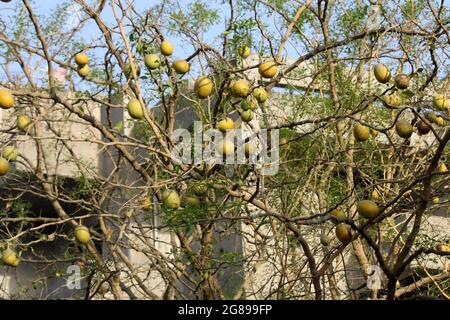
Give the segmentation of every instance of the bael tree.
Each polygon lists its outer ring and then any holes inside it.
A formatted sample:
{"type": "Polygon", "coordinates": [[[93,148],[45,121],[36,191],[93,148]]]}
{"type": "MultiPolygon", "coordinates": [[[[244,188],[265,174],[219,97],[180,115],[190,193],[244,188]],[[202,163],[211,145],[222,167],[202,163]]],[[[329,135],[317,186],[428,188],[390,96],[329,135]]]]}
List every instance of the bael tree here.
{"type": "MultiPolygon", "coordinates": [[[[98,1],[75,0],[54,5],[50,11],[41,10],[38,2],[14,0],[0,6],[1,106],[5,110],[1,132],[2,156],[0,164],[2,179],[0,229],[3,264],[2,271],[10,272],[24,263],[40,266],[32,283],[46,282],[52,273],[64,278],[61,262],[80,266],[87,283],[84,298],[213,299],[359,299],[368,297],[367,281],[371,298],[395,299],[415,293],[448,298],[448,226],[438,229],[435,212],[443,212],[440,223],[447,223],[449,173],[445,164],[449,156],[448,37],[449,13],[443,1],[258,1],[166,1],[143,5],[141,1],[118,0],[98,1]],[[222,131],[243,127],[256,134],[260,129],[280,130],[279,169],[275,175],[264,175],[258,165],[234,164],[177,163],[171,154],[177,144],[171,136],[188,119],[200,120],[204,129],[216,127],[222,131]],[[57,256],[36,249],[39,244],[60,243],[68,243],[57,256]],[[246,245],[243,250],[222,249],[221,242],[234,237],[246,245]],[[87,160],[85,147],[101,154],[107,166],[101,170],[95,159],[87,160]],[[187,78],[197,79],[192,87],[187,78]],[[358,269],[363,277],[358,283],[358,269]]],[[[225,144],[221,151],[226,155],[239,145],[225,144]]],[[[251,141],[244,150],[252,153],[251,141]]]]}

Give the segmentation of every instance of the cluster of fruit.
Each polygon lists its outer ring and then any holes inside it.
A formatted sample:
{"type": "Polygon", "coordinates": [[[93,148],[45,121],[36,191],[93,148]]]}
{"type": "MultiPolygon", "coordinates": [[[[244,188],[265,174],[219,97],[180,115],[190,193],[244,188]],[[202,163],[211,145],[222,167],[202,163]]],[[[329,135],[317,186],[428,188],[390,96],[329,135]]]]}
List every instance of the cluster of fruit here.
{"type": "MultiPolygon", "coordinates": [[[[417,131],[420,135],[427,135],[431,130],[431,124],[434,123],[440,126],[444,126],[445,122],[444,118],[440,116],[436,116],[433,112],[426,112],[423,118],[416,123],[417,131]]],[[[378,132],[361,124],[357,124],[354,126],[353,133],[356,141],[363,142],[368,140],[371,135],[376,136],[378,132]]],[[[414,130],[413,125],[408,121],[404,119],[398,119],[395,126],[395,130],[398,136],[404,139],[410,138],[414,130]]],[[[388,68],[383,64],[377,64],[374,69],[375,78],[382,84],[388,83],[391,79],[391,74],[388,68]]],[[[447,110],[450,104],[450,100],[441,94],[436,94],[433,99],[433,106],[439,110],[447,110]]],[[[384,96],[382,99],[385,104],[391,107],[398,107],[402,105],[403,101],[400,95],[394,93],[384,96]]],[[[395,87],[399,90],[407,89],[410,83],[410,77],[405,74],[398,74],[394,80],[395,87]]]]}

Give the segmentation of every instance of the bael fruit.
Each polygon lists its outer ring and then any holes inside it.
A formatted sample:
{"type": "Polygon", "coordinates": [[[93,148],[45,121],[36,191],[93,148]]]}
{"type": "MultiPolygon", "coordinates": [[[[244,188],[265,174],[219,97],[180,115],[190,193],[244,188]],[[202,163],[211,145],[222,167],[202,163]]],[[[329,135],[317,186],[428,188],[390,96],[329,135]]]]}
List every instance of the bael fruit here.
{"type": "Polygon", "coordinates": [[[0,108],[4,109],[8,109],[14,106],[14,98],[10,91],[6,89],[0,89],[0,108]]]}
{"type": "Polygon", "coordinates": [[[162,41],[160,48],[162,54],[166,56],[168,56],[172,55],[173,51],[174,51],[174,47],[172,43],[166,40],[162,41]]]}
{"type": "Polygon", "coordinates": [[[266,61],[268,62],[264,62],[259,65],[258,71],[263,78],[272,78],[276,75],[277,71],[277,67],[274,61],[266,61]]]}
{"type": "Polygon", "coordinates": [[[357,206],[357,210],[360,215],[367,219],[372,219],[378,216],[380,212],[378,205],[374,202],[370,200],[362,200],[358,202],[357,206]]]}
{"type": "Polygon", "coordinates": [[[410,138],[413,132],[413,128],[411,124],[407,121],[403,119],[399,119],[396,124],[395,130],[396,128],[396,133],[402,138],[406,139],[410,138]]]}
{"type": "Polygon", "coordinates": [[[250,90],[248,81],[244,79],[239,79],[241,80],[234,81],[233,86],[232,84],[231,90],[232,94],[236,97],[242,97],[242,98],[247,96],[250,90]]]}
{"type": "Polygon", "coordinates": [[[200,76],[196,81],[194,87],[194,89],[197,95],[200,99],[203,99],[207,97],[211,94],[213,88],[213,84],[211,80],[207,77],[205,76],[200,76]]]}
{"type": "Polygon", "coordinates": [[[180,199],[178,193],[174,190],[165,190],[162,195],[162,200],[165,207],[172,209],[176,209],[180,207],[180,199]]]}
{"type": "Polygon", "coordinates": [[[337,209],[334,209],[330,212],[330,216],[333,217],[339,222],[346,221],[344,220],[348,217],[347,216],[344,211],[340,208],[335,208],[337,209]]]}
{"type": "Polygon", "coordinates": [[[190,69],[190,67],[189,63],[185,60],[175,60],[172,65],[175,70],[178,74],[183,74],[187,73],[190,69]]]}
{"type": "Polygon", "coordinates": [[[89,230],[86,226],[80,225],[75,228],[75,238],[77,242],[81,244],[85,244],[89,242],[90,238],[90,234],[89,230]]]}
{"type": "Polygon", "coordinates": [[[257,105],[253,100],[254,99],[247,100],[249,99],[246,99],[241,101],[240,105],[243,110],[256,110],[258,106],[257,105]]]}
{"type": "Polygon", "coordinates": [[[1,156],[9,161],[16,161],[19,154],[19,150],[12,146],[7,146],[2,149],[2,153],[1,156]]]}
{"type": "Polygon", "coordinates": [[[20,131],[25,132],[26,132],[28,128],[31,123],[31,119],[28,116],[24,115],[19,115],[17,119],[17,127],[20,131]]]}
{"type": "Polygon", "coordinates": [[[352,239],[352,234],[350,225],[343,223],[337,225],[335,230],[336,236],[341,243],[346,244],[350,243],[352,239]]]}
{"type": "Polygon", "coordinates": [[[254,153],[255,149],[254,145],[253,145],[250,143],[245,143],[244,146],[244,153],[246,157],[249,157],[254,153]]]}
{"type": "Polygon", "coordinates": [[[233,142],[228,140],[224,140],[220,146],[221,148],[221,154],[224,156],[230,155],[234,153],[234,144],[233,142]]]}
{"type": "MultiPolygon", "coordinates": [[[[131,63],[126,63],[125,66],[124,72],[127,78],[129,78],[131,76],[132,72],[131,63]]],[[[136,73],[139,78],[141,71],[139,65],[135,65],[136,73]]]]}
{"type": "Polygon", "coordinates": [[[440,126],[445,126],[445,121],[443,117],[439,116],[437,116],[435,120],[435,123],[440,126]]]}
{"type": "Polygon", "coordinates": [[[19,263],[19,260],[16,253],[12,250],[8,248],[4,250],[2,254],[2,260],[4,264],[10,266],[17,267],[19,263]]]}
{"type": "Polygon", "coordinates": [[[444,164],[446,163],[440,163],[438,167],[438,171],[443,173],[448,172],[448,169],[446,165],[444,164]]]}
{"type": "Polygon", "coordinates": [[[433,197],[432,200],[433,204],[438,204],[440,202],[440,198],[438,197],[433,197]]]}
{"type": "Polygon", "coordinates": [[[397,74],[394,80],[395,82],[395,86],[399,89],[405,89],[409,86],[410,78],[405,74],[397,74]]]}
{"type": "Polygon", "coordinates": [[[390,78],[391,80],[391,75],[389,70],[384,64],[380,63],[381,64],[377,64],[374,68],[374,74],[377,81],[384,84],[385,83],[389,82],[390,78]]]}
{"type": "Polygon", "coordinates": [[[79,53],[75,55],[75,61],[77,65],[82,66],[87,65],[89,61],[89,57],[84,53],[79,53]]]}
{"type": "Polygon", "coordinates": [[[259,103],[264,103],[268,98],[268,94],[266,90],[267,89],[261,88],[263,87],[258,87],[254,89],[253,88],[252,94],[259,103]]]}
{"type": "Polygon", "coordinates": [[[85,66],[79,66],[77,69],[78,75],[83,78],[85,78],[90,73],[90,69],[88,65],[83,65],[85,66]]]}
{"type": "Polygon", "coordinates": [[[145,56],[144,61],[145,66],[149,69],[152,70],[156,69],[160,67],[161,61],[159,56],[155,54],[149,54],[145,56]]]}
{"type": "Polygon", "coordinates": [[[369,128],[359,123],[354,126],[353,131],[354,136],[357,141],[362,142],[368,140],[370,136],[370,132],[369,128]]]}
{"type": "Polygon", "coordinates": [[[427,120],[432,123],[435,123],[436,119],[436,114],[432,112],[426,112],[424,115],[427,120]]]}
{"type": "Polygon", "coordinates": [[[449,99],[446,99],[444,95],[440,94],[434,96],[433,101],[434,106],[438,109],[445,110],[449,108],[449,103],[450,105],[449,99]]]}
{"type": "Polygon", "coordinates": [[[221,120],[217,123],[217,129],[218,129],[223,132],[234,129],[234,123],[232,119],[230,118],[226,118],[221,120]]]}
{"type": "Polygon", "coordinates": [[[247,123],[251,121],[253,118],[253,111],[249,110],[244,110],[246,111],[242,111],[240,115],[243,122],[247,122],[247,123]]]}
{"type": "Polygon", "coordinates": [[[418,132],[422,135],[426,135],[427,134],[431,131],[431,127],[424,121],[423,120],[419,120],[416,125],[417,127],[418,132]]]}
{"type": "Polygon", "coordinates": [[[251,52],[249,47],[245,45],[241,46],[238,50],[240,56],[245,59],[246,58],[250,56],[251,52]]]}
{"type": "Polygon", "coordinates": [[[6,175],[9,171],[9,163],[6,159],[2,158],[0,158],[0,176],[2,176],[6,175]]]}
{"type": "Polygon", "coordinates": [[[144,117],[144,114],[142,106],[138,99],[133,99],[129,101],[127,105],[127,109],[131,117],[135,119],[140,119],[144,117]]]}

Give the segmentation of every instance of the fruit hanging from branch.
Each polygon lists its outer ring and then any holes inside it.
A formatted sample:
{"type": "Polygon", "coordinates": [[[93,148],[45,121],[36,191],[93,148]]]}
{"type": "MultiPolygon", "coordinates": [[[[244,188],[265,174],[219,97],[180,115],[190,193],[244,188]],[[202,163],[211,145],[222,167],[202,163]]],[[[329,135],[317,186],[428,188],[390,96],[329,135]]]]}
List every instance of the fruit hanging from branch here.
{"type": "Polygon", "coordinates": [[[352,230],[350,225],[343,223],[341,223],[337,225],[335,231],[336,236],[340,242],[346,245],[352,241],[352,230]]]}
{"type": "Polygon", "coordinates": [[[273,61],[268,61],[261,63],[259,66],[258,71],[263,78],[272,78],[276,75],[277,71],[277,67],[275,62],[273,61]]]}
{"type": "Polygon", "coordinates": [[[81,244],[86,244],[89,242],[90,238],[90,234],[89,230],[86,226],[82,225],[80,225],[76,227],[74,232],[76,241],[81,244]]]}
{"type": "Polygon", "coordinates": [[[399,119],[396,124],[395,130],[396,128],[396,133],[402,138],[406,139],[410,138],[413,132],[413,128],[411,124],[406,120],[403,119],[399,119]]]}
{"type": "Polygon", "coordinates": [[[438,94],[434,96],[433,101],[433,105],[438,109],[442,110],[446,110],[448,109],[450,104],[450,100],[445,97],[445,96],[441,94],[438,94]]]}
{"type": "Polygon", "coordinates": [[[248,81],[244,79],[239,79],[233,83],[233,85],[231,89],[232,94],[236,97],[241,97],[243,98],[247,96],[250,90],[248,81]]]}
{"type": "Polygon", "coordinates": [[[395,86],[399,89],[404,89],[408,88],[410,81],[410,77],[405,74],[397,74],[394,80],[395,82],[395,86]]]}
{"type": "Polygon", "coordinates": [[[378,206],[374,201],[370,200],[362,200],[357,203],[357,212],[362,216],[367,219],[373,219],[379,215],[380,211],[378,206]]]}
{"type": "Polygon", "coordinates": [[[173,67],[178,74],[183,74],[187,73],[190,69],[190,67],[189,63],[185,60],[175,60],[173,63],[173,67]]]}
{"type": "Polygon", "coordinates": [[[128,102],[127,107],[128,112],[132,118],[137,119],[142,119],[144,116],[143,108],[140,102],[136,99],[133,99],[128,102]]]}
{"type": "Polygon", "coordinates": [[[161,61],[159,56],[155,54],[149,54],[145,56],[144,61],[145,66],[150,70],[154,70],[160,67],[161,61]]]}
{"type": "Polygon", "coordinates": [[[194,87],[195,92],[200,99],[202,99],[206,98],[211,94],[213,87],[213,83],[208,77],[204,76],[200,76],[196,81],[194,87]]]}
{"type": "Polygon", "coordinates": [[[10,91],[6,89],[0,89],[0,108],[5,109],[10,109],[14,104],[14,98],[10,91]]]}
{"type": "Polygon", "coordinates": [[[370,136],[370,132],[369,128],[359,123],[355,125],[353,129],[353,133],[356,140],[360,142],[363,142],[368,140],[370,136]]]}
{"type": "Polygon", "coordinates": [[[163,205],[168,208],[172,209],[176,209],[180,207],[180,199],[178,193],[174,190],[172,190],[168,189],[170,190],[165,190],[162,195],[162,197],[163,205]]]}
{"type": "Polygon", "coordinates": [[[163,40],[160,47],[161,52],[164,56],[168,56],[172,55],[174,51],[174,47],[172,43],[171,42],[167,40],[163,40]]]}
{"type": "Polygon", "coordinates": [[[377,81],[383,84],[388,83],[391,78],[391,74],[389,70],[384,64],[380,63],[381,64],[377,64],[374,68],[374,74],[377,81]]]}
{"type": "Polygon", "coordinates": [[[264,103],[268,98],[268,94],[266,90],[262,87],[256,87],[252,92],[253,98],[254,96],[259,103],[264,103]]]}

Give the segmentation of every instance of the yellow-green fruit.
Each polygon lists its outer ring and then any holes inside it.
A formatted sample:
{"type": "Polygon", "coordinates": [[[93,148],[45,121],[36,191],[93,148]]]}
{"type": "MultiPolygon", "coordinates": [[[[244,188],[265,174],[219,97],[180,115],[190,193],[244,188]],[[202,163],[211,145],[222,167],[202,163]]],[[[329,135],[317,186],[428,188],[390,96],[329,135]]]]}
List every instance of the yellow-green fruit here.
{"type": "Polygon", "coordinates": [[[444,172],[443,173],[448,171],[448,170],[447,166],[443,163],[440,163],[438,167],[438,171],[440,172],[444,172]]]}
{"type": "Polygon", "coordinates": [[[142,209],[147,211],[151,209],[152,207],[152,203],[149,197],[148,196],[144,196],[146,197],[142,198],[140,204],[142,209]]]}
{"type": "Polygon", "coordinates": [[[395,86],[399,89],[405,89],[409,86],[410,78],[405,74],[398,74],[395,78],[395,86]]]}
{"type": "Polygon", "coordinates": [[[225,139],[221,145],[221,154],[225,156],[230,155],[234,153],[234,143],[230,141],[226,140],[225,139]]]}
{"type": "Polygon", "coordinates": [[[131,117],[135,119],[140,119],[144,117],[144,114],[142,106],[138,99],[131,99],[127,105],[127,109],[131,117]]]}
{"type": "Polygon", "coordinates": [[[208,77],[204,76],[200,76],[196,81],[194,87],[194,89],[197,95],[200,99],[203,99],[207,97],[211,94],[213,87],[213,83],[208,77]]]}
{"type": "Polygon", "coordinates": [[[381,64],[377,64],[374,68],[374,75],[378,82],[383,83],[383,84],[388,82],[391,78],[391,75],[389,70],[385,65],[380,63],[381,64]]]}
{"type": "Polygon", "coordinates": [[[368,140],[370,136],[370,129],[367,127],[359,123],[355,125],[353,129],[353,133],[356,140],[362,142],[368,140]]]}
{"type": "Polygon", "coordinates": [[[267,91],[263,88],[262,87],[258,87],[253,90],[252,94],[256,99],[259,103],[263,103],[268,99],[268,95],[267,91]]]}
{"type": "Polygon", "coordinates": [[[338,222],[342,222],[343,221],[347,218],[345,212],[341,209],[339,208],[335,208],[337,209],[333,209],[330,213],[330,216],[334,217],[338,222]]]}
{"type": "Polygon", "coordinates": [[[253,118],[253,112],[250,110],[244,110],[246,111],[242,111],[240,115],[242,120],[242,121],[246,122],[250,122],[253,118]]]}
{"type": "Polygon", "coordinates": [[[394,94],[393,94],[383,97],[383,101],[387,104],[393,106],[401,106],[403,101],[402,102],[402,98],[398,95],[394,94]]]}
{"type": "Polygon", "coordinates": [[[0,89],[0,108],[4,109],[8,109],[12,107],[14,104],[14,98],[10,91],[6,89],[0,89]]]}
{"type": "Polygon", "coordinates": [[[8,160],[9,161],[16,161],[19,154],[19,150],[12,146],[7,146],[2,149],[2,157],[8,160]]]}
{"type": "Polygon", "coordinates": [[[445,96],[441,94],[439,94],[434,96],[433,101],[434,106],[439,109],[444,110],[448,109],[449,107],[450,102],[449,99],[445,98],[445,96]]]}
{"type": "Polygon", "coordinates": [[[230,118],[224,118],[226,119],[220,120],[217,124],[217,129],[218,129],[223,132],[234,129],[234,123],[232,119],[230,118]]]}
{"type": "MultiPolygon", "coordinates": [[[[132,74],[132,70],[131,63],[126,63],[124,71],[127,78],[129,78],[132,74]]],[[[135,67],[137,76],[139,77],[141,72],[139,65],[134,65],[135,67]]]]}
{"type": "Polygon", "coordinates": [[[350,243],[352,239],[352,234],[350,225],[342,223],[337,225],[335,230],[336,236],[341,243],[346,244],[350,243]]]}
{"type": "Polygon", "coordinates": [[[254,153],[255,149],[254,145],[253,145],[249,143],[245,143],[244,146],[244,152],[246,157],[249,157],[254,153]]]}
{"type": "Polygon", "coordinates": [[[370,133],[372,137],[374,137],[378,136],[379,133],[380,132],[374,129],[370,128],[370,133]]]}
{"type": "Polygon", "coordinates": [[[5,265],[17,267],[19,260],[16,253],[12,250],[8,248],[4,250],[2,254],[2,260],[5,265]]]}
{"type": "Polygon", "coordinates": [[[206,184],[202,182],[197,182],[199,183],[195,183],[192,187],[192,191],[198,196],[206,195],[208,188],[206,184]]]}
{"type": "Polygon", "coordinates": [[[432,112],[426,112],[425,115],[425,120],[426,118],[429,122],[434,123],[436,122],[436,114],[432,112]]]}
{"type": "Polygon", "coordinates": [[[188,62],[185,60],[175,60],[173,63],[173,67],[178,74],[182,74],[186,73],[190,70],[190,66],[188,62]]]}
{"type": "Polygon", "coordinates": [[[449,245],[440,243],[436,245],[436,250],[440,252],[441,253],[450,253],[450,247],[449,245]]]}
{"type": "Polygon", "coordinates": [[[0,176],[3,176],[7,174],[9,170],[9,164],[7,160],[3,158],[0,158],[0,176]]]}
{"type": "Polygon", "coordinates": [[[242,58],[246,59],[245,58],[249,57],[251,52],[249,47],[245,45],[239,48],[239,54],[242,58]]]}
{"type": "Polygon", "coordinates": [[[242,100],[240,105],[243,110],[256,110],[257,108],[257,103],[255,102],[251,99],[250,100],[246,99],[244,100],[242,100]]]}
{"type": "Polygon", "coordinates": [[[324,246],[328,246],[331,242],[331,239],[326,233],[322,233],[320,240],[322,245],[324,246]]]}
{"type": "Polygon", "coordinates": [[[437,116],[435,120],[435,123],[440,126],[444,126],[445,125],[445,121],[443,117],[439,116],[437,116]]]}
{"type": "Polygon", "coordinates": [[[156,69],[160,67],[161,61],[159,56],[155,54],[149,54],[145,56],[144,61],[145,65],[148,69],[152,70],[156,69]]]}
{"type": "Polygon", "coordinates": [[[370,200],[362,200],[358,202],[357,206],[357,210],[360,215],[368,219],[372,219],[378,216],[378,215],[380,211],[378,205],[374,202],[370,200]]]}
{"type": "Polygon", "coordinates": [[[371,194],[371,199],[374,201],[376,201],[380,200],[380,194],[378,190],[376,189],[374,189],[371,194]]]}
{"type": "Polygon", "coordinates": [[[81,244],[85,244],[89,242],[90,238],[90,234],[89,230],[86,226],[80,225],[75,228],[75,238],[77,241],[77,242],[81,244]]]}
{"type": "Polygon", "coordinates": [[[233,95],[237,97],[245,97],[248,95],[249,91],[250,90],[248,81],[244,79],[241,79],[234,82],[231,90],[233,95]]]}
{"type": "Polygon", "coordinates": [[[279,140],[279,144],[282,146],[287,144],[288,143],[288,139],[286,138],[282,138],[279,140]]]}
{"type": "Polygon", "coordinates": [[[438,197],[433,197],[432,200],[433,204],[438,204],[440,202],[440,198],[438,197]]]}
{"type": "Polygon", "coordinates": [[[17,126],[20,131],[26,132],[31,122],[31,120],[28,116],[24,115],[19,115],[17,119],[17,126]]]}
{"type": "Polygon", "coordinates": [[[79,53],[75,55],[75,61],[79,66],[83,66],[88,64],[89,60],[89,58],[86,54],[82,53],[79,53]]]}
{"type": "Polygon", "coordinates": [[[85,66],[79,66],[77,70],[79,76],[83,78],[87,76],[89,74],[90,70],[89,66],[87,65],[83,65],[85,66]]]}
{"type": "Polygon", "coordinates": [[[200,200],[195,196],[185,196],[184,199],[185,202],[188,206],[193,207],[198,207],[200,204],[200,200]]]}
{"type": "Polygon", "coordinates": [[[174,190],[165,190],[162,195],[162,200],[165,207],[172,209],[176,209],[180,207],[180,199],[178,193],[174,190]]]}
{"type": "Polygon", "coordinates": [[[258,70],[260,74],[263,78],[272,78],[276,75],[277,71],[277,67],[274,61],[268,61],[260,64],[258,70]]]}
{"type": "Polygon", "coordinates": [[[405,139],[407,139],[412,136],[413,130],[413,126],[407,121],[403,119],[401,119],[397,121],[396,126],[396,131],[399,136],[405,139]]]}
{"type": "Polygon", "coordinates": [[[168,56],[172,55],[173,51],[174,51],[174,47],[172,43],[166,40],[162,41],[160,49],[162,54],[166,56],[168,56]]]}

